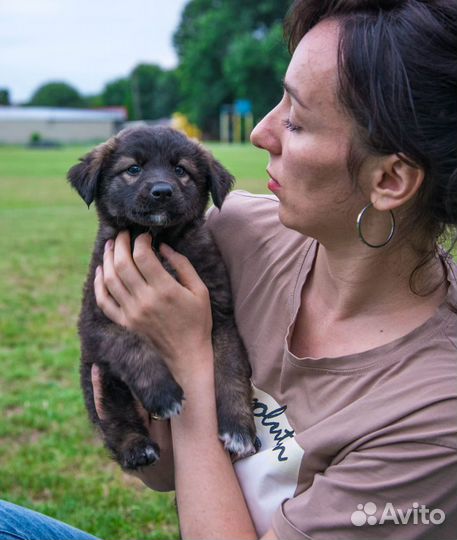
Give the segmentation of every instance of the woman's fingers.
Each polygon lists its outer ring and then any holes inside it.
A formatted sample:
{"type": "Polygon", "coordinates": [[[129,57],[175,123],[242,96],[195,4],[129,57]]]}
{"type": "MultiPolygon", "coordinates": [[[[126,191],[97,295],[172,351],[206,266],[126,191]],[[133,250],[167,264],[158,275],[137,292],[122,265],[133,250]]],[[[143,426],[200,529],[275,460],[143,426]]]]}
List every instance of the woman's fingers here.
{"type": "MultiPolygon", "coordinates": [[[[112,263],[114,272],[125,289],[132,295],[140,293],[145,284],[143,277],[136,265],[132,257],[131,250],[130,235],[128,231],[121,231],[118,235],[115,240],[112,252],[112,263]]],[[[108,256],[105,250],[105,257],[111,258],[108,249],[108,256]]]]}
{"type": "Polygon", "coordinates": [[[120,306],[124,304],[130,295],[129,291],[125,285],[123,279],[118,275],[118,271],[115,264],[115,244],[113,240],[108,240],[105,246],[103,261],[103,282],[105,287],[109,293],[120,306]]]}
{"type": "Polygon", "coordinates": [[[138,236],[135,241],[133,252],[133,258],[136,266],[146,282],[152,286],[162,286],[173,279],[163,267],[161,263],[151,247],[151,236],[146,233],[138,236]]]}
{"type": "Polygon", "coordinates": [[[176,271],[178,276],[179,282],[187,289],[194,293],[201,293],[207,290],[206,287],[195,269],[187,258],[183,255],[175,251],[169,246],[166,244],[161,244],[160,249],[161,254],[165,257],[176,271]]]}
{"type": "MultiPolygon", "coordinates": [[[[151,247],[151,236],[146,233],[139,235],[136,239],[134,244],[133,255],[131,255],[130,239],[128,231],[120,232],[115,241],[113,250],[109,249],[105,253],[104,261],[105,271],[105,282],[110,292],[121,306],[126,291],[135,296],[142,297],[145,285],[162,289],[166,284],[171,285],[176,282],[165,269],[151,247]],[[118,275],[118,280],[113,278],[118,275]]],[[[203,283],[188,259],[165,244],[161,244],[160,252],[170,263],[177,272],[181,284],[192,291],[201,289],[203,283]]]]}
{"type": "Polygon", "coordinates": [[[104,420],[104,414],[102,402],[102,387],[101,374],[99,369],[96,364],[92,364],[91,371],[91,377],[93,389],[95,406],[97,414],[100,420],[104,420]]]}
{"type": "Polygon", "coordinates": [[[108,290],[105,285],[103,271],[102,267],[97,267],[94,283],[94,289],[97,305],[109,319],[118,324],[125,326],[124,316],[122,310],[108,290]]]}

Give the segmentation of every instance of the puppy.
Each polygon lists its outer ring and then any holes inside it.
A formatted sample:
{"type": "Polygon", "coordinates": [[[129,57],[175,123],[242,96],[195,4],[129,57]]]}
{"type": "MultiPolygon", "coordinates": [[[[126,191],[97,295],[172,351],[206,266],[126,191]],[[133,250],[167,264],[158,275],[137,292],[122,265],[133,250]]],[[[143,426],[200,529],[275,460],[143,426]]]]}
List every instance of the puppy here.
{"type": "Polygon", "coordinates": [[[180,413],[183,402],[183,391],[173,378],[166,365],[150,342],[109,320],[96,305],[93,285],[96,266],[102,264],[105,241],[116,237],[121,230],[129,230],[133,241],[142,232],[151,232],[156,250],[162,240],[188,258],[206,285],[210,293],[213,325],[212,336],[215,359],[215,376],[219,435],[228,450],[239,457],[254,453],[255,430],[251,407],[250,369],[246,352],[235,325],[228,277],[219,253],[205,226],[204,215],[210,192],[216,208],[220,208],[233,183],[233,177],[203,147],[173,129],[143,127],[124,130],[90,152],[68,171],[68,180],[88,205],[95,201],[99,220],[99,227],[85,288],[79,322],[79,332],[81,340],[81,383],[90,419],[100,428],[106,445],[114,458],[124,470],[132,470],[156,462],[161,454],[156,442],[152,441],[135,406],[134,395],[151,415],[165,419],[180,413]],[[105,419],[101,422],[96,413],[90,373],[93,362],[101,369],[105,419]]]}

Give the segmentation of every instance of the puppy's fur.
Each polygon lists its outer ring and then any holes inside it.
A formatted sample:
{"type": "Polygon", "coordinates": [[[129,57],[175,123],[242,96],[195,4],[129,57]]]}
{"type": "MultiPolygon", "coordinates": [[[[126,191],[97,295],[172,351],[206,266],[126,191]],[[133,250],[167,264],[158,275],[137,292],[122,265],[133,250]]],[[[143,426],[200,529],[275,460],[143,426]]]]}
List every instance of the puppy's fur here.
{"type": "Polygon", "coordinates": [[[143,232],[149,231],[153,235],[155,248],[163,241],[188,258],[210,291],[213,322],[213,337],[219,434],[227,449],[241,457],[254,452],[255,429],[251,409],[250,370],[245,350],[235,325],[228,278],[219,253],[205,226],[204,215],[210,192],[214,203],[219,209],[233,182],[233,177],[202,147],[178,132],[168,128],[136,128],[124,130],[93,150],[68,172],[68,179],[88,205],[95,201],[99,219],[99,228],[85,289],[79,324],[82,354],[81,361],[81,382],[88,411],[92,422],[100,427],[106,445],[124,470],[132,470],[159,460],[159,446],[151,440],[135,406],[134,395],[151,414],[166,419],[182,410],[183,392],[150,342],[110,321],[96,305],[93,287],[95,268],[102,263],[105,242],[116,237],[120,230],[130,230],[132,240],[143,232]],[[96,413],[90,374],[92,363],[97,363],[102,373],[103,405],[106,417],[101,422],[96,413]]]}

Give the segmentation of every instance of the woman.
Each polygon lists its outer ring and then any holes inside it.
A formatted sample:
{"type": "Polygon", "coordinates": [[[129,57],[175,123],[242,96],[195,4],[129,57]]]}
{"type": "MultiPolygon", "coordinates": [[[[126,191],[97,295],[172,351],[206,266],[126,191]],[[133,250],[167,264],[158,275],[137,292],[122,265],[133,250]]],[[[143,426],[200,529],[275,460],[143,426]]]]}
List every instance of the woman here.
{"type": "MultiPolygon", "coordinates": [[[[110,319],[154,340],[186,395],[184,411],[169,422],[151,421],[149,428],[162,447],[161,462],[138,473],[144,482],[155,489],[172,489],[174,479],[182,538],[354,538],[454,539],[457,522],[457,383],[457,289],[454,264],[436,244],[445,227],[457,224],[457,211],[456,4],[451,1],[370,1],[298,0],[291,9],[287,25],[293,55],[285,77],[283,100],[255,127],[251,142],[269,152],[269,187],[277,197],[233,193],[220,212],[211,211],[207,222],[226,262],[231,278],[238,326],[249,353],[253,371],[254,409],[261,446],[256,454],[233,464],[217,437],[211,337],[211,316],[207,291],[186,259],[163,245],[160,251],[178,271],[180,284],[167,275],[150,249],[150,238],[144,235],[136,240],[132,257],[127,233],[106,246],[104,264],[94,281],[98,304],[110,319]]],[[[102,417],[99,373],[94,368],[93,378],[102,417]]]]}

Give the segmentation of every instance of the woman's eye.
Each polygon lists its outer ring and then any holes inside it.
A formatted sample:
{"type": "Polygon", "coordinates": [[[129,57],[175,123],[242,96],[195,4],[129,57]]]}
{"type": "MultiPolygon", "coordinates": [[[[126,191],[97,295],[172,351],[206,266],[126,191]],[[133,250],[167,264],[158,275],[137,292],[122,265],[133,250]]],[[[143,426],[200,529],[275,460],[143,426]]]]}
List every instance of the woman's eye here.
{"type": "Polygon", "coordinates": [[[283,125],[290,131],[299,131],[300,129],[300,127],[294,124],[292,124],[289,118],[282,120],[283,125]]]}
{"type": "Polygon", "coordinates": [[[180,166],[176,166],[175,169],[175,173],[178,177],[182,177],[187,175],[187,173],[185,169],[184,168],[180,166]]]}
{"type": "Polygon", "coordinates": [[[133,176],[137,175],[141,173],[142,169],[140,166],[135,164],[135,165],[130,166],[127,170],[127,173],[133,176]]]}

